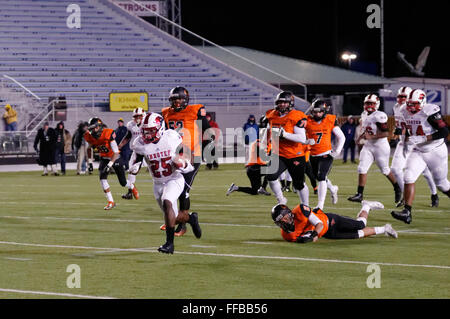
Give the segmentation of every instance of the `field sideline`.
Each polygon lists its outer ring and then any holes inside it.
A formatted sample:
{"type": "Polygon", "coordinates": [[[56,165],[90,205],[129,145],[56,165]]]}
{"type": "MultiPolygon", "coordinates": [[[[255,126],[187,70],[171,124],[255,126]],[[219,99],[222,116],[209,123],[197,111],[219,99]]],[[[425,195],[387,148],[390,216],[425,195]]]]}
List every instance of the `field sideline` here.
{"type": "MultiPolygon", "coordinates": [[[[0,298],[191,298],[196,299],[219,298],[450,298],[450,262],[448,255],[450,248],[450,200],[440,192],[440,208],[430,208],[430,193],[422,176],[417,183],[417,195],[413,210],[413,222],[409,226],[390,217],[394,196],[392,187],[373,165],[365,191],[366,199],[382,201],[387,209],[371,212],[368,226],[380,226],[390,222],[399,233],[397,240],[382,236],[356,240],[335,241],[322,239],[318,242],[304,245],[284,242],[270,218],[270,211],[275,202],[274,196],[252,196],[236,192],[228,197],[224,194],[232,182],[247,187],[249,183],[242,164],[223,164],[217,171],[208,171],[202,166],[191,193],[191,208],[198,213],[204,236],[199,240],[194,237],[190,228],[185,236],[175,239],[175,254],[169,256],[158,253],[155,249],[165,241],[165,233],[159,230],[163,217],[153,197],[152,183],[147,171],[138,175],[137,185],[142,197],[137,201],[125,201],[119,197],[123,191],[113,174],[108,178],[118,207],[109,212],[102,210],[107,201],[101,190],[97,170],[93,176],[76,176],[74,171],[68,171],[67,177],[40,176],[41,172],[0,173],[3,184],[0,193],[4,199],[0,208],[0,298]],[[375,263],[381,268],[381,288],[368,288],[366,282],[371,273],[367,271],[368,266],[375,263]],[[65,271],[72,264],[79,265],[81,272],[81,288],[68,288],[66,282],[71,273],[65,271]]],[[[355,217],[360,208],[359,204],[345,200],[356,191],[357,172],[355,164],[341,164],[337,160],[329,177],[339,186],[339,203],[333,207],[328,194],[325,211],[355,217]]],[[[298,203],[298,196],[287,192],[288,206],[292,207],[298,203]]],[[[317,202],[311,190],[311,206],[317,202]]]]}

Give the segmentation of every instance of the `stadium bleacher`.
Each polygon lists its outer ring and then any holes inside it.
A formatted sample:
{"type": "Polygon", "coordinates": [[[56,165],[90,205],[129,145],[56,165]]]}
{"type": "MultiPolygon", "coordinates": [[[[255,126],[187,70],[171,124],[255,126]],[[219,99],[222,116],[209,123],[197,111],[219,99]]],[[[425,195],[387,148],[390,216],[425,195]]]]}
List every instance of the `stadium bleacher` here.
{"type": "Polygon", "coordinates": [[[270,106],[273,102],[273,96],[278,92],[276,88],[235,70],[180,41],[138,18],[130,15],[108,0],[80,0],[76,2],[81,7],[81,29],[70,29],[65,22],[70,14],[65,11],[73,1],[61,0],[48,0],[44,1],[30,0],[15,1],[11,0],[0,0],[0,27],[3,31],[0,35],[0,74],[6,74],[12,77],[46,101],[52,96],[65,96],[69,101],[107,103],[111,91],[147,91],[149,95],[149,104],[158,108],[166,105],[168,92],[173,87],[179,85],[185,86],[191,93],[192,101],[212,106],[270,106]]]}

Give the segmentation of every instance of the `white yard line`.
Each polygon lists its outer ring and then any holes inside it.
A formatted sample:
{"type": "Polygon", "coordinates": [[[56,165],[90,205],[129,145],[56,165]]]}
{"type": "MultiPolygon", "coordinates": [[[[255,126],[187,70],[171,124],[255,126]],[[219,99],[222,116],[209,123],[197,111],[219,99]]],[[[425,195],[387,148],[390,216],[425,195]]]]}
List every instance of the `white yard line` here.
{"type": "MultiPolygon", "coordinates": [[[[367,265],[374,264],[385,266],[414,267],[428,268],[445,269],[450,269],[450,266],[436,265],[412,264],[390,263],[371,261],[370,262],[364,261],[357,261],[333,259],[310,258],[300,257],[276,256],[261,256],[253,255],[231,254],[210,253],[202,252],[196,252],[176,251],[176,254],[187,255],[197,255],[217,257],[245,258],[250,259],[265,259],[280,260],[303,261],[334,263],[361,264],[367,265]]],[[[54,248],[81,249],[88,249],[116,251],[135,251],[147,253],[158,253],[157,249],[153,250],[132,248],[109,248],[97,247],[77,246],[63,245],[47,244],[25,243],[1,241],[0,244],[6,245],[27,246],[35,247],[54,248]]]]}
{"type": "Polygon", "coordinates": [[[8,289],[0,288],[0,292],[7,292],[12,293],[27,294],[42,295],[53,296],[57,296],[73,298],[95,299],[117,299],[113,297],[101,296],[81,295],[77,294],[61,293],[54,292],[34,291],[26,290],[8,289]]]}
{"type": "MultiPolygon", "coordinates": [[[[41,216],[1,216],[0,214],[0,218],[23,219],[32,219],[30,218],[38,219],[42,218],[43,219],[57,220],[68,221],[86,221],[95,222],[99,221],[104,222],[117,222],[121,223],[125,222],[130,223],[155,223],[160,224],[165,221],[159,220],[153,220],[131,219],[120,219],[114,218],[110,219],[102,218],[93,218],[63,217],[41,216]]],[[[272,228],[276,229],[279,227],[272,225],[265,225],[243,224],[212,223],[201,223],[201,225],[217,226],[232,227],[240,227],[263,228],[272,228]]],[[[429,232],[421,231],[418,229],[401,229],[396,232],[408,234],[429,235],[450,235],[450,232],[429,232]]]]}

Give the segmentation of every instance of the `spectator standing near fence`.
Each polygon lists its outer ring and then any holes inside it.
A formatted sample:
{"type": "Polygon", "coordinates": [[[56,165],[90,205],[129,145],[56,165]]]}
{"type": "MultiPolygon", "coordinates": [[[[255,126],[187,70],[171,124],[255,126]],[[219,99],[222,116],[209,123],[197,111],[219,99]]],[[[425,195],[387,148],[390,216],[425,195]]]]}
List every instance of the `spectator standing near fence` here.
{"type": "Polygon", "coordinates": [[[245,151],[246,161],[248,161],[249,157],[249,153],[250,145],[258,139],[259,139],[259,127],[257,123],[256,124],[256,119],[254,115],[250,114],[246,122],[243,127],[245,139],[245,151]]]}
{"type": "Polygon", "coordinates": [[[55,129],[56,140],[55,141],[55,163],[60,163],[61,167],[61,174],[64,175],[66,174],[66,154],[70,153],[71,149],[72,137],[69,131],[64,128],[64,122],[60,121],[57,125],[55,129]]]}
{"type": "MultiPolygon", "coordinates": [[[[119,160],[120,164],[124,166],[127,171],[129,168],[129,162],[131,154],[131,152],[129,142],[125,143],[120,149],[120,158],[119,160]]],[[[115,139],[118,145],[120,145],[121,141],[127,136],[128,130],[126,126],[125,127],[124,122],[122,118],[120,118],[117,123],[118,127],[115,129],[116,137],[115,139]]]]}
{"type": "Polygon", "coordinates": [[[352,163],[356,163],[355,160],[355,145],[356,147],[355,139],[356,127],[353,116],[349,115],[346,122],[342,125],[341,129],[344,134],[345,138],[345,141],[343,151],[343,163],[347,163],[347,157],[349,149],[350,151],[350,158],[352,163]]]}
{"type": "Polygon", "coordinates": [[[6,131],[17,131],[17,112],[10,106],[12,105],[7,104],[5,107],[5,111],[3,115],[4,120],[6,125],[5,128],[6,131]]]}
{"type": "Polygon", "coordinates": [[[220,130],[218,125],[217,122],[213,121],[211,115],[207,113],[206,118],[207,122],[208,121],[210,128],[204,133],[208,132],[209,138],[208,137],[209,142],[207,142],[207,146],[206,146],[208,150],[207,154],[208,154],[207,158],[205,159],[207,163],[206,165],[207,169],[215,168],[216,169],[219,167],[218,162],[218,156],[216,156],[215,147],[218,143],[220,135],[220,130]]]}
{"type": "Polygon", "coordinates": [[[56,138],[54,129],[49,127],[49,123],[45,122],[42,128],[39,129],[35,138],[34,143],[34,147],[35,151],[40,155],[37,161],[39,165],[43,166],[43,176],[48,176],[48,171],[47,167],[49,164],[53,175],[57,176],[58,174],[55,168],[55,157],[54,152],[55,140],[56,138]]]}
{"type": "Polygon", "coordinates": [[[72,148],[75,152],[77,160],[77,175],[82,175],[86,174],[86,168],[87,148],[87,144],[84,138],[84,134],[87,130],[88,124],[87,122],[80,122],[77,129],[74,133],[72,139],[72,148]]]}

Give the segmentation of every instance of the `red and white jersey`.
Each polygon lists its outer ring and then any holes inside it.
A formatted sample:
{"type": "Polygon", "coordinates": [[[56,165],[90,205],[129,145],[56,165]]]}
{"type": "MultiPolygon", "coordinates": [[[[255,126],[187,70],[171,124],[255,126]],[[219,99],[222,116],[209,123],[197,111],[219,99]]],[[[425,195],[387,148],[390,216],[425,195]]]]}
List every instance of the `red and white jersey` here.
{"type": "MultiPolygon", "coordinates": [[[[396,103],[393,108],[394,117],[395,121],[395,128],[402,128],[401,124],[403,117],[402,112],[401,110],[406,108],[406,103],[401,104],[396,103]]],[[[404,135],[401,135],[400,137],[400,141],[404,142],[404,135]]]]}
{"type": "Polygon", "coordinates": [[[137,154],[143,155],[147,163],[152,176],[154,183],[164,183],[173,179],[184,178],[179,170],[175,169],[173,164],[172,159],[176,157],[178,153],[178,148],[182,142],[182,137],[175,131],[170,129],[164,131],[160,139],[157,143],[150,143],[148,144],[144,143],[141,137],[134,140],[133,149],[137,154]]]}
{"type": "MultiPolygon", "coordinates": [[[[418,112],[414,114],[409,112],[406,107],[401,109],[402,118],[401,123],[402,127],[407,129],[410,136],[424,136],[433,134],[438,131],[427,121],[430,116],[440,112],[440,108],[438,105],[430,104],[425,104],[422,109],[418,112]]],[[[415,148],[422,152],[428,152],[433,149],[442,144],[444,139],[433,140],[422,143],[416,145],[415,148]]]]}
{"type": "Polygon", "coordinates": [[[134,150],[133,149],[133,144],[136,139],[140,136],[140,125],[139,125],[133,120],[132,120],[128,122],[126,126],[128,131],[131,133],[131,140],[129,141],[130,149],[134,150]]]}
{"type": "MultiPolygon", "coordinates": [[[[384,112],[380,111],[376,110],[378,111],[375,111],[370,114],[369,115],[367,111],[364,111],[361,115],[362,128],[363,132],[364,132],[370,135],[376,135],[378,132],[379,128],[377,124],[378,123],[382,124],[386,124],[388,120],[387,116],[384,112]]],[[[366,144],[374,144],[378,143],[382,140],[387,140],[387,136],[386,138],[375,139],[369,140],[366,141],[366,144]]]]}

